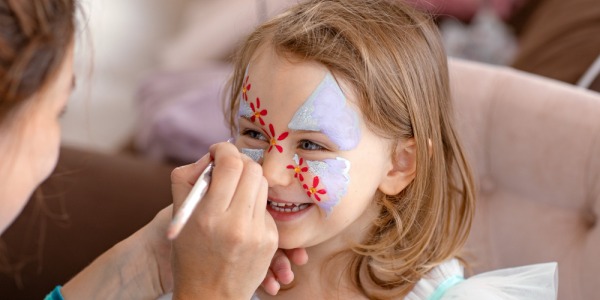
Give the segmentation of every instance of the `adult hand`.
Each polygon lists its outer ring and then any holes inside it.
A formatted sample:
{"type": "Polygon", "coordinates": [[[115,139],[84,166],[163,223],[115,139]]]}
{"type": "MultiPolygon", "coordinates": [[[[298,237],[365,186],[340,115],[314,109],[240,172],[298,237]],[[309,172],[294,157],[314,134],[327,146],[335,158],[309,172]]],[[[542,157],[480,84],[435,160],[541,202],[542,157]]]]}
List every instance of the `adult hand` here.
{"type": "MultiPolygon", "coordinates": [[[[171,244],[165,237],[165,233],[172,216],[172,204],[157,214],[157,216],[147,225],[143,228],[144,236],[140,241],[146,244],[147,252],[151,254],[154,258],[157,273],[152,281],[152,290],[159,292],[153,295],[160,295],[173,291],[173,283],[170,258],[171,244]]],[[[261,285],[264,291],[271,295],[276,295],[281,287],[281,284],[286,285],[292,283],[294,276],[291,266],[292,263],[298,266],[306,264],[308,260],[308,256],[305,248],[298,248],[289,250],[278,249],[273,257],[267,274],[261,285]]]]}
{"type": "Polygon", "coordinates": [[[174,243],[172,248],[174,289],[174,299],[198,297],[230,299],[249,299],[266,276],[271,261],[277,248],[278,237],[275,222],[266,210],[268,191],[267,181],[262,175],[262,168],[249,158],[241,154],[235,146],[229,143],[222,143],[211,146],[209,154],[194,164],[175,169],[172,174],[172,186],[174,202],[174,211],[177,211],[201,172],[205,169],[210,161],[210,157],[214,158],[214,166],[210,187],[174,243]]]}

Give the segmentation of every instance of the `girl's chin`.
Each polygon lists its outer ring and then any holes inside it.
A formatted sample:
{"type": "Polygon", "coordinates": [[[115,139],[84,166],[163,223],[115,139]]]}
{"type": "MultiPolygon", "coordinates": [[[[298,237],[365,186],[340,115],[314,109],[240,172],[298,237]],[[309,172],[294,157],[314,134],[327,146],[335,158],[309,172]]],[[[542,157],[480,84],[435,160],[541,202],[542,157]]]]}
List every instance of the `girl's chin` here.
{"type": "Polygon", "coordinates": [[[279,239],[278,248],[283,249],[287,249],[304,248],[308,247],[308,244],[302,241],[300,237],[295,236],[294,234],[290,234],[280,233],[279,235],[279,239]]]}
{"type": "Polygon", "coordinates": [[[309,248],[321,243],[321,235],[322,231],[315,232],[307,228],[308,229],[302,230],[286,230],[284,229],[279,231],[278,248],[283,249],[309,248]]]}
{"type": "Polygon", "coordinates": [[[319,224],[321,215],[319,209],[316,205],[312,204],[307,208],[298,212],[287,213],[274,211],[268,207],[267,210],[274,219],[277,227],[279,238],[279,248],[284,249],[304,248],[314,246],[314,243],[311,242],[316,236],[321,234],[324,229],[323,227],[318,230],[315,229],[315,224],[319,224]]]}

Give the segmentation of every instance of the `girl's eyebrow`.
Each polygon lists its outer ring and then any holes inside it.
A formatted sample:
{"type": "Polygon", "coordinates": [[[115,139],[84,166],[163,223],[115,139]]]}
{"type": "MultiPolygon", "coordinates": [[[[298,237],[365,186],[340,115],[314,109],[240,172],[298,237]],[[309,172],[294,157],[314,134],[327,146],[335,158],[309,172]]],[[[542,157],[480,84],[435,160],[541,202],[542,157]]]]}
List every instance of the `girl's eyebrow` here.
{"type": "Polygon", "coordinates": [[[304,129],[292,130],[294,129],[290,130],[297,133],[316,133],[326,135],[320,130],[316,130],[304,129]]]}
{"type": "Polygon", "coordinates": [[[302,134],[308,135],[312,135],[312,137],[307,137],[310,139],[314,139],[312,138],[318,139],[324,142],[326,141],[329,142],[333,143],[333,142],[329,136],[323,132],[319,130],[306,130],[302,129],[304,130],[290,130],[292,131],[298,135],[304,135],[302,134]]]}

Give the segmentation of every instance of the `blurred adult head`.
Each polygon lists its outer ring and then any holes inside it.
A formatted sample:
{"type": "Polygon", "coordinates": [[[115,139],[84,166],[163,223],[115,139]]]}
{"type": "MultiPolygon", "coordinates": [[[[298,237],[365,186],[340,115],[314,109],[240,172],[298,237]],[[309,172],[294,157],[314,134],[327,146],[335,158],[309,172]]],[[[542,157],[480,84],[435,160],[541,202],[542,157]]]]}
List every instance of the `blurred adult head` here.
{"type": "Polygon", "coordinates": [[[64,109],[73,86],[73,49],[75,0],[0,0],[0,179],[0,234],[8,226],[20,211],[33,191],[51,172],[57,161],[60,138],[60,129],[59,118],[64,109]]]}

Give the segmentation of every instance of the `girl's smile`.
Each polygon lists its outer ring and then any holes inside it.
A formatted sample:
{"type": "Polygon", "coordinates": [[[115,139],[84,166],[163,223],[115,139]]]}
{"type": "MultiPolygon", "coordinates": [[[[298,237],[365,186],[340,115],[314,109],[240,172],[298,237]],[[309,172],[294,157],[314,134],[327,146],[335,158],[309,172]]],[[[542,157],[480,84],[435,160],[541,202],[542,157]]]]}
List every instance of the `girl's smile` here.
{"type": "Polygon", "coordinates": [[[297,220],[301,218],[310,211],[316,207],[312,202],[286,202],[269,198],[267,202],[267,211],[269,212],[276,222],[282,222],[293,221],[297,220]]]}

